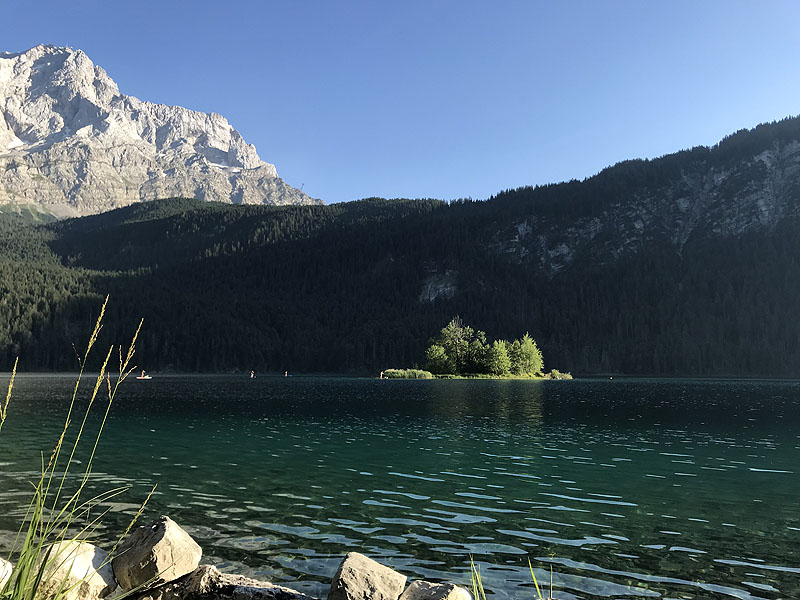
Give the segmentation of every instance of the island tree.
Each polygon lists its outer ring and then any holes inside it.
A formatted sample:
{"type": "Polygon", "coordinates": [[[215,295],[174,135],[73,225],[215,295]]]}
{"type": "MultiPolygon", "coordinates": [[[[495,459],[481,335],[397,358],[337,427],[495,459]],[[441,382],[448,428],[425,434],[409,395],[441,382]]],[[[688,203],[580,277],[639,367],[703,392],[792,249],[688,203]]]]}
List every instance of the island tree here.
{"type": "Polygon", "coordinates": [[[464,323],[460,317],[456,316],[445,326],[429,346],[426,352],[426,368],[433,373],[461,375],[477,374],[532,376],[543,372],[543,361],[542,354],[533,338],[527,332],[519,339],[508,342],[504,340],[496,340],[488,342],[485,332],[474,329],[464,323]]]}

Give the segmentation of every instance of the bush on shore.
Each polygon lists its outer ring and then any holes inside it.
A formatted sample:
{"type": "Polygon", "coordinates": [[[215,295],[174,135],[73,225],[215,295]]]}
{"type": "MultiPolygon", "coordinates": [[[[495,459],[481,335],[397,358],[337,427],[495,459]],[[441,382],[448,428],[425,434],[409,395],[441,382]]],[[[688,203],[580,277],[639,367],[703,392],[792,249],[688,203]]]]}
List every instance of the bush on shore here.
{"type": "Polygon", "coordinates": [[[433,374],[429,371],[418,369],[387,369],[383,371],[383,377],[390,379],[433,379],[433,374]]]}
{"type": "Polygon", "coordinates": [[[557,380],[569,380],[574,379],[570,373],[562,373],[556,369],[552,369],[549,374],[544,374],[543,377],[548,379],[557,380]]]}

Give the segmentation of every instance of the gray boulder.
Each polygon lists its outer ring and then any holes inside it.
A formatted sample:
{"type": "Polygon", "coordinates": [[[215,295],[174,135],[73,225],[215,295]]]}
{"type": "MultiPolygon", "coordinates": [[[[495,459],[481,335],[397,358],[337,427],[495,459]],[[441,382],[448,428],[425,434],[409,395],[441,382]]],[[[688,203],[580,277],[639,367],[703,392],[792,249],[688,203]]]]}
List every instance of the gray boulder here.
{"type": "Polygon", "coordinates": [[[37,595],[37,600],[45,600],[55,597],[60,589],[67,592],[61,596],[62,600],[95,600],[103,598],[112,593],[117,586],[109,560],[108,553],[90,543],[73,541],[65,541],[53,545],[41,556],[39,564],[46,560],[42,580],[37,595]]]}
{"type": "Polygon", "coordinates": [[[397,600],[405,586],[407,577],[359,553],[351,552],[346,555],[332,581],[327,600],[397,600]]]}
{"type": "Polygon", "coordinates": [[[129,600],[290,600],[318,600],[292,589],[241,576],[220,573],[214,566],[200,566],[190,574],[175,581],[132,596],[129,600]]]}
{"type": "Polygon", "coordinates": [[[197,567],[202,554],[202,549],[183,529],[168,517],[163,516],[151,525],[137,528],[124,540],[112,562],[114,574],[123,592],[143,587],[153,587],[173,581],[194,571],[197,567]]]}
{"type": "Polygon", "coordinates": [[[424,581],[415,581],[409,585],[405,592],[401,595],[399,600],[472,600],[472,595],[464,588],[448,583],[435,583],[424,581]]]}

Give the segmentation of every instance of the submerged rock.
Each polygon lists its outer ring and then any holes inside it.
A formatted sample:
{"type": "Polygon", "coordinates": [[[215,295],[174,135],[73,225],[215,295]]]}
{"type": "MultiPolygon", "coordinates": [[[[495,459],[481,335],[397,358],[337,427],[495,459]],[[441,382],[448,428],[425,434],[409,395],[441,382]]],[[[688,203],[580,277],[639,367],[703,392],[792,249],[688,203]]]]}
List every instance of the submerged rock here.
{"type": "Polygon", "coordinates": [[[61,600],[95,600],[106,597],[114,591],[117,586],[107,552],[89,543],[72,541],[66,541],[52,545],[40,558],[39,565],[46,560],[43,576],[37,595],[37,600],[44,600],[55,597],[61,589],[64,593],[60,596],[61,600]]]}
{"type": "Polygon", "coordinates": [[[112,562],[114,575],[119,583],[122,590],[126,591],[141,587],[152,587],[173,581],[194,571],[197,567],[202,554],[202,549],[183,529],[168,517],[163,516],[153,524],[137,528],[124,540],[112,562]]]}
{"type": "Polygon", "coordinates": [[[177,580],[139,594],[131,596],[131,600],[318,600],[295,590],[242,576],[220,573],[215,567],[203,565],[190,574],[177,580]]]}
{"type": "Polygon", "coordinates": [[[359,553],[351,552],[346,555],[332,581],[327,600],[397,600],[405,586],[407,577],[359,553]]]}

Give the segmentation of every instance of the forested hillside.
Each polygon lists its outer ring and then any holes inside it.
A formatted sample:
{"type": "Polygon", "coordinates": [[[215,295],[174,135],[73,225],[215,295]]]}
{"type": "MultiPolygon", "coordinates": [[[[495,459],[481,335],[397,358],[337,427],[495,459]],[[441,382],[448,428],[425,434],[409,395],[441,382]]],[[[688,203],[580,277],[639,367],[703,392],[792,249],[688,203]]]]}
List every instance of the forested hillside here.
{"type": "Polygon", "coordinates": [[[546,357],[546,367],[582,373],[617,373],[671,375],[800,376],[800,323],[793,314],[800,303],[800,120],[790,119],[734,134],[713,148],[698,148],[655,160],[620,163],[585,181],[506,191],[486,201],[369,200],[329,206],[270,207],[225,205],[178,199],[139,204],[100,215],[47,224],[31,224],[19,215],[0,214],[0,369],[7,369],[18,354],[23,370],[75,368],[72,343],[83,344],[104,295],[112,295],[104,338],[119,341],[129,337],[140,317],[145,317],[138,362],[145,368],[190,371],[273,370],[377,373],[383,367],[422,364],[427,344],[454,315],[481,326],[490,338],[512,338],[528,330],[546,357]]]}

